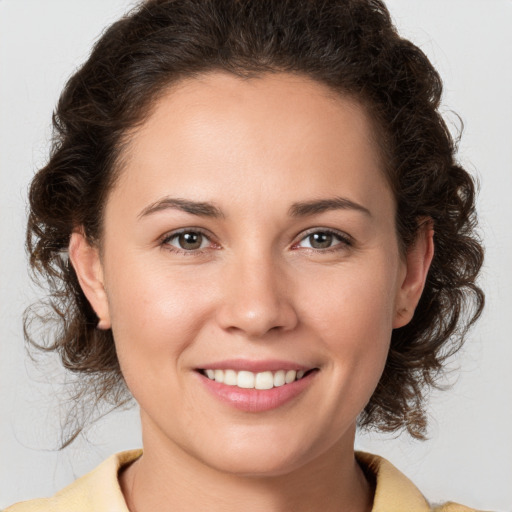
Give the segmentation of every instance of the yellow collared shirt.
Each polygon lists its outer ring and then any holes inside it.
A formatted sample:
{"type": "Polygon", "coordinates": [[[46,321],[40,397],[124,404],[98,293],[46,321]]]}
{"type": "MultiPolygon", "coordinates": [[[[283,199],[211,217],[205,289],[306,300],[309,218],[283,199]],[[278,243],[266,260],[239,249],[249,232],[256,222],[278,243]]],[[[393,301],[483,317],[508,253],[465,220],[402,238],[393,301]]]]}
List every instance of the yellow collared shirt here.
{"type": "MultiPolygon", "coordinates": [[[[118,481],[118,474],[121,468],[137,459],[142,454],[142,450],[132,450],[113,455],[91,472],[77,480],[50,498],[36,499],[23,502],[8,507],[4,512],[129,512],[118,481]]],[[[432,507],[412,482],[389,462],[378,456],[361,452],[356,452],[356,457],[359,462],[369,473],[374,475],[376,483],[374,502],[372,512],[477,512],[473,509],[453,503],[449,503],[436,507],[432,507]]]]}

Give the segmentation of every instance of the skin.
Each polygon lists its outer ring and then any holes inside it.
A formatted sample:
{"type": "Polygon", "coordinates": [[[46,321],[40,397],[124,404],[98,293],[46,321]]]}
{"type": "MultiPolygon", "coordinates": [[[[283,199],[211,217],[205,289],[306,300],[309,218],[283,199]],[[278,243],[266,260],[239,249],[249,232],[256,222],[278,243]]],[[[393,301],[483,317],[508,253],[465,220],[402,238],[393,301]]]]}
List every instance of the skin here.
{"type": "Polygon", "coordinates": [[[141,410],[144,455],[121,475],[122,488],[131,511],[254,510],[370,511],[374,493],[354,458],[355,420],[370,398],[384,367],[392,330],[409,322],[421,294],[433,252],[432,229],[424,227],[407,255],[400,255],[395,227],[395,202],[384,175],[370,120],[361,105],[308,78],[285,74],[266,75],[246,81],[220,71],[181,83],[159,99],[150,116],[131,136],[121,175],[107,200],[101,249],[89,245],[78,229],[72,236],[69,252],[82,286],[104,329],[112,327],[123,375],[141,410]],[[211,396],[196,369],[211,362],[235,358],[250,360],[280,359],[319,369],[305,391],[278,409],[257,413],[236,410],[211,396]],[[217,216],[186,212],[168,203],[169,198],[208,203],[215,207],[217,216]],[[293,204],[344,198],[344,206],[290,215],[293,204]],[[176,230],[202,231],[201,249],[181,249],[176,230]],[[325,233],[326,229],[337,232],[326,249],[312,244],[311,232],[325,233]]]}

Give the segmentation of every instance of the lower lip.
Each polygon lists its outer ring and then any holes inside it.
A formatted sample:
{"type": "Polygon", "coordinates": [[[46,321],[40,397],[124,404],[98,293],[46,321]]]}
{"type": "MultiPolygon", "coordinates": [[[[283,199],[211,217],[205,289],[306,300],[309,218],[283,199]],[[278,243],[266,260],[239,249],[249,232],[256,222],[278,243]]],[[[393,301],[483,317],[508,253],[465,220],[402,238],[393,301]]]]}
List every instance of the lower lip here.
{"type": "Polygon", "coordinates": [[[218,399],[236,409],[247,412],[262,412],[276,409],[290,402],[297,397],[309,387],[318,371],[313,371],[301,379],[285,385],[266,390],[250,389],[246,389],[228,385],[214,381],[199,373],[198,374],[205,387],[218,399]]]}

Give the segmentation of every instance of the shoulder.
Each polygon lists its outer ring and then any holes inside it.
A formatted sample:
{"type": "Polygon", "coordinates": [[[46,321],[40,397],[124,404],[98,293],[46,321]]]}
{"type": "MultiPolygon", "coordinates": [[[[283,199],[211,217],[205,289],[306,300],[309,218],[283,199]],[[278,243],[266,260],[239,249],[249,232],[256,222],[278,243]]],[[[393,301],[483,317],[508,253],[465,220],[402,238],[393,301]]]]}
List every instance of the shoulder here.
{"type": "Polygon", "coordinates": [[[91,472],[77,480],[67,487],[57,493],[53,497],[26,501],[8,507],[2,512],[88,512],[92,511],[99,512],[129,512],[119,485],[118,476],[120,469],[134,461],[142,454],[142,450],[133,450],[124,452],[111,456],[91,472]]]}
{"type": "Polygon", "coordinates": [[[479,512],[474,509],[451,502],[440,505],[431,505],[415,485],[409,479],[387,460],[379,456],[362,452],[356,452],[356,459],[365,472],[375,481],[375,494],[372,512],[479,512]]]}

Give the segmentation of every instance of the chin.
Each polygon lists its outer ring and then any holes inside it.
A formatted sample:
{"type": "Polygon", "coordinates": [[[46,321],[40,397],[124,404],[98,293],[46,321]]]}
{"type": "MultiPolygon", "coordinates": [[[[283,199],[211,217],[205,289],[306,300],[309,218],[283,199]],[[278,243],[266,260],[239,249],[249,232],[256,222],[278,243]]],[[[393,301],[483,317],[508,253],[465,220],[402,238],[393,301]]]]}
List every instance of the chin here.
{"type": "Polygon", "coordinates": [[[296,471],[312,462],[315,458],[319,457],[330,448],[323,443],[316,443],[309,437],[295,438],[291,435],[284,435],[283,431],[275,435],[270,432],[260,432],[238,436],[231,436],[230,440],[219,438],[213,449],[206,452],[193,454],[198,459],[211,468],[220,472],[235,475],[255,478],[274,477],[282,476],[296,471]]]}
{"type": "Polygon", "coordinates": [[[267,452],[259,451],[259,453],[236,453],[231,455],[227,455],[220,460],[218,459],[214,461],[205,460],[204,462],[211,468],[219,472],[250,478],[266,478],[283,476],[295,471],[305,464],[303,460],[295,454],[292,456],[288,457],[278,448],[275,447],[267,452]]]}

